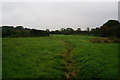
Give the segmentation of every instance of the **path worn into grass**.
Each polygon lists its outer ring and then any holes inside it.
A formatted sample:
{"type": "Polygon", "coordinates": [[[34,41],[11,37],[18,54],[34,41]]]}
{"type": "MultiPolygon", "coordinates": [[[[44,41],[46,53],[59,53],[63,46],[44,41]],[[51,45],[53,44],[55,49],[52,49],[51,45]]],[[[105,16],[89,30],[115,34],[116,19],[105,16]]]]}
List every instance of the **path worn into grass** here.
{"type": "Polygon", "coordinates": [[[75,62],[73,58],[72,59],[72,55],[73,47],[70,45],[71,44],[61,39],[58,40],[61,40],[66,47],[66,49],[62,55],[63,59],[64,69],[65,74],[67,79],[72,78],[76,78],[78,71],[76,70],[77,68],[75,64],[75,62]]]}

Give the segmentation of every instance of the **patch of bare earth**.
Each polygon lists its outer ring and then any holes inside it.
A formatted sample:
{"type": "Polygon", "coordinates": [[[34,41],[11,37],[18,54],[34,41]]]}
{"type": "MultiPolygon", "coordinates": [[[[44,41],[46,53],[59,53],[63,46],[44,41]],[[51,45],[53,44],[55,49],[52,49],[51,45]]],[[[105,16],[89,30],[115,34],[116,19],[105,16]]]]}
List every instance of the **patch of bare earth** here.
{"type": "Polygon", "coordinates": [[[62,40],[65,46],[67,47],[65,52],[63,53],[62,58],[63,56],[64,69],[65,74],[67,79],[72,78],[76,78],[76,77],[78,73],[75,63],[74,59],[72,59],[72,54],[73,48],[69,43],[62,40]]]}

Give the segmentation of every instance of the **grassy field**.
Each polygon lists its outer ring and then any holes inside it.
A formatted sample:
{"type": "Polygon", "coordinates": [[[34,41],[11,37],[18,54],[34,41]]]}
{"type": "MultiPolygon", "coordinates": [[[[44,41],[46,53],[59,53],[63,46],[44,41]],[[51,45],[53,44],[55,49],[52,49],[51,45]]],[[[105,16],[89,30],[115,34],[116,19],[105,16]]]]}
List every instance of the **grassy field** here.
{"type": "Polygon", "coordinates": [[[48,37],[41,37],[21,38],[3,38],[3,42],[2,44],[3,50],[2,54],[3,58],[3,78],[67,78],[65,77],[72,78],[70,77],[79,78],[116,78],[118,75],[118,44],[116,43],[91,43],[89,40],[95,37],[91,36],[83,36],[63,35],[52,35],[48,37]],[[70,66],[65,66],[68,65],[70,66]]]}

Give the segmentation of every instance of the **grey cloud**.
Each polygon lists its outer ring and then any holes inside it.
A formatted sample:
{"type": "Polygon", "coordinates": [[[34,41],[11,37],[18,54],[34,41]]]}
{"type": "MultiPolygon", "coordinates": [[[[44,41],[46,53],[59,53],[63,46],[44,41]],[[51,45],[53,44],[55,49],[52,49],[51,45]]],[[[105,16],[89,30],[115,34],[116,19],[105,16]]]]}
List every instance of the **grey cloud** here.
{"type": "Polygon", "coordinates": [[[40,29],[51,29],[51,30],[55,29],[59,29],[63,27],[65,28],[67,27],[71,27],[75,29],[79,27],[83,28],[81,29],[86,29],[86,27],[90,27],[90,28],[94,27],[98,27],[100,26],[108,20],[111,19],[118,19],[118,7],[117,2],[43,2],[45,3],[41,2],[38,3],[34,2],[10,2],[8,3],[3,3],[3,11],[2,9],[3,16],[3,20],[2,18],[3,23],[1,24],[6,25],[11,25],[15,26],[18,25],[22,25],[26,27],[40,29]]]}

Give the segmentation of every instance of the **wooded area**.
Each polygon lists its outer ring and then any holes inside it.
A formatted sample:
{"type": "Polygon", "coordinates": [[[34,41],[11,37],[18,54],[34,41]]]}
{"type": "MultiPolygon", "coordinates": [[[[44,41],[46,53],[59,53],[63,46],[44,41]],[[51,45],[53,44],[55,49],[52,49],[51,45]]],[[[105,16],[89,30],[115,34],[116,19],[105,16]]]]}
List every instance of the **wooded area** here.
{"type": "Polygon", "coordinates": [[[71,35],[75,35],[79,34],[84,35],[91,35],[105,37],[120,37],[120,25],[119,21],[115,20],[110,20],[104,24],[103,25],[103,26],[91,29],[91,31],[89,27],[86,28],[86,30],[81,30],[81,28],[79,28],[76,30],[75,30],[71,28],[68,28],[64,29],[66,28],[62,28],[59,30],[51,31],[48,29],[44,30],[40,30],[34,29],[25,28],[22,26],[15,26],[17,27],[11,26],[2,26],[2,37],[34,37],[45,36],[49,36],[49,34],[58,34],[71,35]]]}

